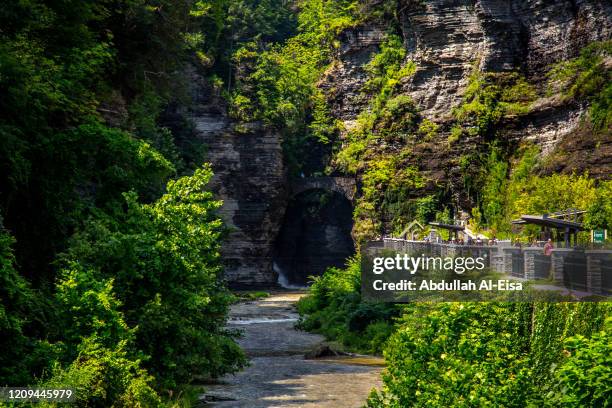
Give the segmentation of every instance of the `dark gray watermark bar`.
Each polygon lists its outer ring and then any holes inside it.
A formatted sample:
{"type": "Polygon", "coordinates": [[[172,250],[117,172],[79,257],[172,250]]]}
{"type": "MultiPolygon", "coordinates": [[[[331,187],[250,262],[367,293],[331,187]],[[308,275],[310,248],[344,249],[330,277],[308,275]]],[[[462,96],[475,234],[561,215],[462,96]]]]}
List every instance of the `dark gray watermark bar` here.
{"type": "Polygon", "coordinates": [[[543,254],[541,248],[516,248],[510,247],[443,244],[393,239],[368,242],[361,250],[362,262],[361,288],[363,299],[371,301],[400,302],[503,301],[519,302],[526,301],[612,301],[612,251],[556,250],[548,255],[543,254]]]}

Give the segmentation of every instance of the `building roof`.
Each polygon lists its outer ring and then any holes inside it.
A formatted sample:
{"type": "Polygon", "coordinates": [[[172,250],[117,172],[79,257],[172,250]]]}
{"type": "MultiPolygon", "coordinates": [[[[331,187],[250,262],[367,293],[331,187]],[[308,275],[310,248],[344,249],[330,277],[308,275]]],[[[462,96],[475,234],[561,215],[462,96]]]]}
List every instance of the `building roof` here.
{"type": "Polygon", "coordinates": [[[563,220],[564,219],[551,218],[547,216],[541,215],[522,215],[520,219],[512,221],[513,224],[534,224],[548,227],[558,229],[563,229],[568,228],[571,230],[584,230],[583,224],[571,221],[563,220]]]}
{"type": "Polygon", "coordinates": [[[462,231],[464,230],[464,226],[457,225],[453,224],[448,224],[436,222],[430,222],[427,224],[434,226],[444,229],[455,231],[462,231]]]}
{"type": "Polygon", "coordinates": [[[421,230],[425,229],[424,228],[422,224],[417,220],[413,220],[398,236],[402,237],[411,232],[417,228],[421,230]]]}

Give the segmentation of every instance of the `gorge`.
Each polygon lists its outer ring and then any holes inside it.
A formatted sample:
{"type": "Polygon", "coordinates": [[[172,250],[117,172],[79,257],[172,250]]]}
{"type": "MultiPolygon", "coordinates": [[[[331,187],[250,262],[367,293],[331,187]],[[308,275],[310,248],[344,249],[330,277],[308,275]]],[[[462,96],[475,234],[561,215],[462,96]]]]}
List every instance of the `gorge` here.
{"type": "Polygon", "coordinates": [[[421,406],[466,406],[543,407],[610,406],[611,304],[597,301],[610,287],[609,245],[612,217],[612,2],[601,0],[32,0],[3,2],[0,11],[0,352],[0,384],[32,392],[43,406],[58,406],[48,390],[74,390],[74,406],[176,408],[212,403],[222,406],[367,406],[373,408],[421,406]],[[374,240],[380,250],[434,247],[455,259],[487,249],[489,263],[513,278],[569,282],[570,289],[590,291],[577,302],[396,302],[371,302],[362,286],[364,243],[374,240]],[[531,248],[550,228],[565,229],[566,242],[531,248]],[[438,228],[466,232],[476,245],[437,243],[450,237],[438,228]],[[556,215],[574,220],[548,220],[556,215]]]}

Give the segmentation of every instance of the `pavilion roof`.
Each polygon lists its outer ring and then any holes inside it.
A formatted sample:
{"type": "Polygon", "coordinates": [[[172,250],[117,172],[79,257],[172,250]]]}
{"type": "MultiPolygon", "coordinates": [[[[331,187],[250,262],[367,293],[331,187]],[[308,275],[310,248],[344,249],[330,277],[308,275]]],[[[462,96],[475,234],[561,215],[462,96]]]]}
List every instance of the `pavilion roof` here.
{"type": "Polygon", "coordinates": [[[551,218],[547,216],[543,215],[522,215],[520,219],[512,221],[513,224],[532,224],[558,229],[563,229],[568,228],[571,230],[584,230],[584,227],[582,223],[574,222],[556,218],[551,218]]]}
{"type": "Polygon", "coordinates": [[[455,231],[462,231],[464,230],[464,226],[452,224],[448,224],[437,222],[430,222],[427,224],[434,226],[444,229],[455,231]]]}

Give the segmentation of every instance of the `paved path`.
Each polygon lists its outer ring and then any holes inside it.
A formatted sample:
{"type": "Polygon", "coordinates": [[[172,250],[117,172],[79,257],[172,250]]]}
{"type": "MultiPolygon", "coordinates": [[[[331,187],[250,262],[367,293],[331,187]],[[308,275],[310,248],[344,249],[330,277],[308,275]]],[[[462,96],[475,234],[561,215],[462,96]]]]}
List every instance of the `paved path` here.
{"type": "Polygon", "coordinates": [[[322,342],[323,337],[293,329],[298,317],[293,304],[304,294],[300,293],[279,293],[262,300],[237,304],[232,307],[229,327],[244,329],[244,336],[239,342],[251,359],[251,365],[239,374],[225,377],[218,384],[206,386],[207,392],[204,397],[208,402],[208,406],[219,407],[280,408],[313,407],[348,408],[361,407],[373,387],[380,388],[381,360],[374,358],[356,358],[346,357],[304,360],[304,353],[322,342]]]}

